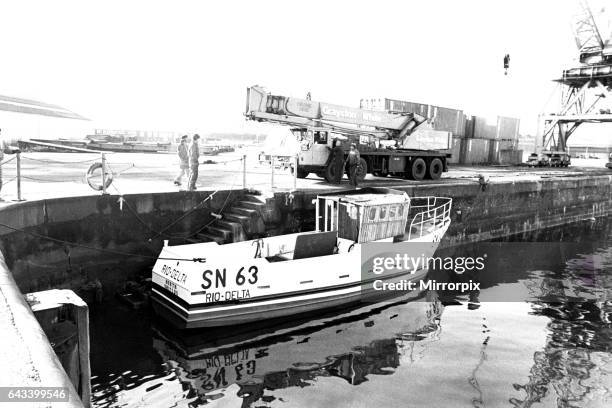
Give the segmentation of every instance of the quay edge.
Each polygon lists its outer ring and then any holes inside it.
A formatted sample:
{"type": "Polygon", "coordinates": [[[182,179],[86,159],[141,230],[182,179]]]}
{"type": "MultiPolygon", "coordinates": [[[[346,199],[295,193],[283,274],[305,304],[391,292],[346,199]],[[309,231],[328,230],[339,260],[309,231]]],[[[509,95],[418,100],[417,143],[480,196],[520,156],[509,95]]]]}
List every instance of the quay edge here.
{"type": "MultiPolygon", "coordinates": [[[[266,196],[243,190],[224,190],[215,192],[214,196],[188,215],[183,215],[212,193],[207,191],[124,195],[127,204],[121,209],[116,195],[52,199],[19,203],[0,209],[0,223],[25,231],[25,233],[0,226],[0,247],[15,280],[23,293],[55,288],[77,289],[88,282],[98,280],[106,287],[119,287],[130,277],[116,265],[123,260],[111,251],[139,254],[143,257],[129,257],[135,268],[147,269],[153,264],[167,236],[158,232],[164,231],[175,236],[186,235],[215,220],[212,213],[232,214],[237,209],[243,221],[241,231],[226,232],[224,236],[228,240],[251,238],[314,229],[314,199],[322,190],[279,191],[266,196]],[[43,236],[81,244],[77,246],[46,240],[43,236]],[[112,252],[97,252],[93,247],[112,252]]],[[[445,247],[509,236],[610,215],[612,211],[612,175],[545,177],[538,180],[514,180],[507,178],[483,186],[472,180],[456,180],[452,183],[426,183],[390,186],[413,196],[447,196],[453,198],[452,224],[440,246],[445,247]]],[[[345,187],[326,191],[344,191],[345,187]]]]}

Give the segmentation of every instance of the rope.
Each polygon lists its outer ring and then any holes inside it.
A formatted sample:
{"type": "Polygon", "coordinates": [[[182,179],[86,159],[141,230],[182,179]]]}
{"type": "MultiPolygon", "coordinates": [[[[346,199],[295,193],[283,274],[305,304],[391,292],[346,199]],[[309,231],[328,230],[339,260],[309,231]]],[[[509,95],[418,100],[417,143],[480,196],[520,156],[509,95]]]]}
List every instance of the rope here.
{"type": "Polygon", "coordinates": [[[0,163],[0,167],[3,166],[8,163],[14,160],[16,160],[16,156],[12,157],[8,159],[3,162],[0,163]]]}
{"type": "MultiPolygon", "coordinates": [[[[123,201],[123,205],[125,205],[139,222],[144,226],[151,232],[156,233],[158,237],[162,234],[158,232],[141,219],[137,212],[133,209],[123,195],[115,185],[115,184],[110,185],[113,187],[123,201]]],[[[163,234],[164,236],[168,237],[172,237],[168,235],[166,235],[168,234],[163,234]]]]}
{"type": "Polygon", "coordinates": [[[192,213],[196,210],[203,204],[214,196],[218,191],[219,190],[216,190],[208,196],[193,207],[184,214],[169,224],[165,227],[158,233],[154,236],[149,239],[151,240],[157,238],[171,227],[192,213]]]}
{"type": "Polygon", "coordinates": [[[2,182],[1,180],[3,186],[4,186],[17,179],[17,177],[14,177],[12,178],[7,181],[2,180],[2,182]]]}
{"type": "Polygon", "coordinates": [[[8,229],[38,238],[47,240],[65,245],[83,248],[116,255],[135,257],[164,260],[198,262],[202,263],[205,262],[205,258],[174,258],[158,257],[147,255],[131,253],[120,251],[101,248],[77,243],[75,242],[63,240],[39,234],[31,232],[2,223],[0,223],[0,226],[4,227],[8,229]]]}
{"type": "MultiPolygon", "coordinates": [[[[234,177],[231,184],[229,189],[230,191],[225,200],[219,212],[220,216],[223,212],[224,211],[226,206],[233,191],[232,188],[234,187],[237,177],[238,176],[234,176],[234,177]]],[[[214,223],[218,219],[214,218],[212,220],[199,229],[194,233],[188,236],[192,236],[196,235],[214,223]]]]}
{"type": "Polygon", "coordinates": [[[84,180],[82,179],[70,179],[54,180],[44,179],[28,176],[21,175],[21,178],[24,179],[46,183],[55,183],[72,182],[76,182],[80,183],[84,180]]]}
{"type": "Polygon", "coordinates": [[[47,163],[51,163],[72,164],[77,164],[93,162],[99,160],[98,158],[80,161],[67,161],[48,159],[38,159],[26,156],[22,156],[23,159],[39,162],[47,163]]]}
{"type": "Polygon", "coordinates": [[[129,164],[130,166],[125,169],[118,172],[115,171],[111,168],[110,163],[107,162],[106,165],[110,171],[110,172],[114,174],[119,175],[133,168],[136,168],[136,165],[133,163],[112,163],[115,164],[129,164]]]}

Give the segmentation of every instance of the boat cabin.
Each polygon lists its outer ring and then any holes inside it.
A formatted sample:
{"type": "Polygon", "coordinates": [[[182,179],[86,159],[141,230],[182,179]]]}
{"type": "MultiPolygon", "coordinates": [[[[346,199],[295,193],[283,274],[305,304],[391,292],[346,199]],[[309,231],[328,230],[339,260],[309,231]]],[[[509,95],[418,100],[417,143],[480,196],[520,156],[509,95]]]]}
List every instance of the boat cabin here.
{"type": "Polygon", "coordinates": [[[316,204],[316,231],[321,232],[327,232],[336,231],[338,237],[360,243],[375,241],[404,235],[410,208],[410,199],[406,193],[396,194],[365,193],[361,194],[346,194],[318,196],[316,204]]]}

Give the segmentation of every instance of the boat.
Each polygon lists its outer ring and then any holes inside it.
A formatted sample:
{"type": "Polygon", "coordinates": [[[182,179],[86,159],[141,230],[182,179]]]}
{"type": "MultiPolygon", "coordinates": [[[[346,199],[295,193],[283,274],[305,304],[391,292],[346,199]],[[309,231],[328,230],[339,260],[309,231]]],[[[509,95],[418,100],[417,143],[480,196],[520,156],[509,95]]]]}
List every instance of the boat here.
{"type": "Polygon", "coordinates": [[[396,265],[386,270],[373,267],[375,260],[409,251],[407,243],[416,247],[413,257],[424,259],[432,256],[450,224],[451,197],[409,197],[405,192],[383,188],[367,188],[345,192],[318,195],[315,201],[315,230],[224,244],[210,242],[182,245],[164,245],[152,271],[152,305],[156,313],[181,329],[237,325],[293,317],[325,310],[376,301],[385,297],[401,295],[407,290],[395,290],[424,278],[428,270],[426,262],[396,265]]]}

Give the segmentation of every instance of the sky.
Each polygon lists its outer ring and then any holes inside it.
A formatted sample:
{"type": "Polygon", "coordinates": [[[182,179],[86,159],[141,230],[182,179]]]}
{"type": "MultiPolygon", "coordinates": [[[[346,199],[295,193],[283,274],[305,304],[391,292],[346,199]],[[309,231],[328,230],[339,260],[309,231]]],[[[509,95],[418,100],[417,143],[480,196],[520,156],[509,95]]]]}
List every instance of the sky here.
{"type": "Polygon", "coordinates": [[[357,106],[362,97],[385,97],[455,107],[473,114],[495,118],[496,114],[521,117],[523,132],[535,132],[537,115],[551,98],[555,85],[551,82],[576,55],[570,23],[577,6],[577,0],[529,0],[331,1],[133,1],[37,1],[22,0],[0,2],[0,94],[24,97],[58,104],[90,118],[98,127],[209,132],[267,132],[275,128],[244,121],[245,88],[258,83],[276,94],[303,97],[309,90],[315,100],[357,106]],[[503,76],[502,60],[505,53],[511,54],[510,75],[503,76]]]}

